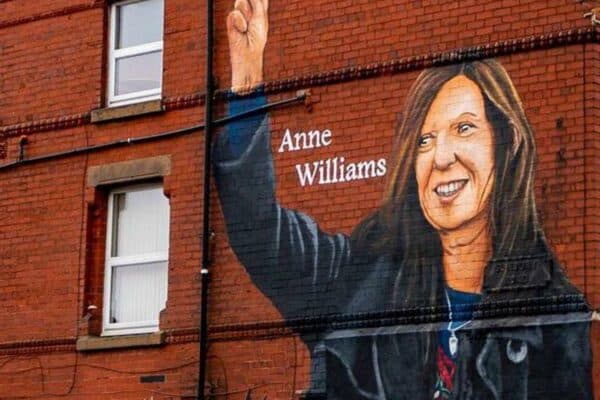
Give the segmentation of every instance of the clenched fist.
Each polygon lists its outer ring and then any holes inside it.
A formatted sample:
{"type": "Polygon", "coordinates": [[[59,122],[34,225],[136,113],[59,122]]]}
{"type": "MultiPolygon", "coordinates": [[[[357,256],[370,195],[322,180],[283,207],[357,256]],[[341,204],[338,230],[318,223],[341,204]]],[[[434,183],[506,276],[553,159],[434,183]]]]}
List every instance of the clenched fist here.
{"type": "Polygon", "coordinates": [[[268,33],[268,0],[235,0],[234,10],[230,12],[227,18],[227,27],[232,75],[231,88],[233,92],[240,93],[250,91],[263,81],[263,55],[268,33]]]}

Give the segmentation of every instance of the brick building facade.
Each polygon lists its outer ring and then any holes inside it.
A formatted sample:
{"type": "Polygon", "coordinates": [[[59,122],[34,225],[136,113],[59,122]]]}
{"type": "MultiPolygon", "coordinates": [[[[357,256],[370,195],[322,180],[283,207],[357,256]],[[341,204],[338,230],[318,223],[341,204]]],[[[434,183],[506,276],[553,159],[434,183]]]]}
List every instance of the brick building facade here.
{"type": "MultiPolygon", "coordinates": [[[[116,2],[102,0],[21,2],[0,0],[0,301],[0,399],[68,398],[87,399],[196,399],[198,387],[203,210],[206,3],[187,0],[116,2]],[[119,223],[130,217],[118,194],[156,188],[167,199],[140,217],[168,237],[166,245],[142,227],[129,231],[119,223]],[[140,41],[136,28],[130,53],[118,53],[126,47],[126,24],[140,5],[161,6],[143,17],[163,21],[159,40],[140,41]],[[129,71],[119,62],[137,55],[158,55],[158,81],[135,79],[137,63],[129,71]],[[136,234],[157,246],[149,252],[115,238],[136,234]],[[128,313],[148,301],[148,293],[163,292],[158,305],[128,313]],[[156,276],[123,267],[155,266],[156,276]],[[154,316],[148,324],[134,313],[154,316]],[[167,215],[167,229],[161,224],[159,215],[167,215]],[[158,281],[165,288],[145,289],[158,281]]],[[[539,224],[551,251],[577,291],[531,298],[509,293],[494,316],[536,316],[539,326],[553,325],[565,315],[564,330],[572,323],[591,327],[586,355],[595,359],[589,380],[596,385],[595,398],[600,400],[600,344],[595,310],[600,306],[598,177],[600,56],[598,26],[583,16],[599,4],[572,0],[440,1],[290,1],[283,3],[271,0],[264,16],[270,30],[264,53],[264,96],[250,93],[246,111],[266,102],[294,99],[300,89],[309,95],[267,112],[275,170],[277,203],[317,220],[321,231],[350,235],[361,221],[379,209],[389,176],[394,134],[409,111],[410,89],[423,71],[493,58],[504,67],[520,97],[537,145],[534,188],[539,224]],[[295,142],[319,130],[319,145],[295,142]],[[369,162],[361,174],[348,174],[348,167],[369,162]],[[591,308],[585,311],[575,299],[581,293],[591,308]],[[338,171],[348,179],[333,178],[326,169],[338,171]],[[580,314],[575,323],[566,316],[580,314]]],[[[325,311],[306,293],[322,289],[304,286],[275,269],[253,270],[242,262],[239,248],[253,251],[252,240],[234,250],[229,243],[234,234],[261,237],[264,226],[233,225],[221,208],[227,197],[211,181],[210,204],[211,252],[205,392],[218,399],[277,399],[326,396],[336,375],[320,346],[335,348],[337,340],[360,340],[377,334],[354,331],[434,323],[447,324],[449,310],[411,306],[390,311],[361,309],[349,314],[334,307],[325,311]]],[[[232,69],[226,20],[234,4],[215,2],[215,119],[228,115],[230,93],[232,69]]],[[[570,373],[567,365],[546,365],[531,369],[532,383],[570,373]]],[[[256,16],[261,2],[253,0],[243,16],[256,16]]],[[[263,175],[243,178],[261,190],[263,175]]],[[[231,124],[221,123],[215,138],[231,129],[231,124]]],[[[246,117],[236,127],[257,127],[246,117]]],[[[548,398],[545,394],[528,392],[528,398],[548,398]]],[[[390,395],[392,383],[378,388],[390,395]]],[[[152,60],[138,64],[152,70],[152,60]]],[[[234,207],[252,209],[240,200],[234,207]]]]}

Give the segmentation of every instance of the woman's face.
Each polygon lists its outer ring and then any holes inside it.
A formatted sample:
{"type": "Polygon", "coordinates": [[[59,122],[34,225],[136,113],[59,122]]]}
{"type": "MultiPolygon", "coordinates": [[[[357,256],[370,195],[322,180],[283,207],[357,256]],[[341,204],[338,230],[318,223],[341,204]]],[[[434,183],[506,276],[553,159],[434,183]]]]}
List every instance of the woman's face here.
{"type": "Polygon", "coordinates": [[[465,76],[459,75],[444,84],[432,103],[422,126],[415,169],[421,208],[427,220],[437,231],[448,231],[460,228],[482,218],[487,219],[490,195],[494,182],[494,140],[493,129],[485,114],[484,99],[478,86],[465,76]]]}

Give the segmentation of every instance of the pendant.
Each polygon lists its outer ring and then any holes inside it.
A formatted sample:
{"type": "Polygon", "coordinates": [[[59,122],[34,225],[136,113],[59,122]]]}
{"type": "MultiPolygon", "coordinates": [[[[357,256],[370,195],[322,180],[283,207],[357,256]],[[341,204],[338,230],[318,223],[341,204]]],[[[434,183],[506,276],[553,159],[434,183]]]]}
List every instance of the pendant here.
{"type": "Polygon", "coordinates": [[[451,334],[451,336],[449,339],[449,346],[450,354],[453,358],[456,355],[457,351],[458,343],[458,339],[453,331],[451,334]]]}
{"type": "Polygon", "coordinates": [[[506,350],[507,356],[510,361],[516,364],[521,363],[527,356],[528,351],[527,344],[522,341],[514,341],[519,344],[519,350],[514,350],[513,346],[514,344],[512,339],[507,342],[506,350]]]}

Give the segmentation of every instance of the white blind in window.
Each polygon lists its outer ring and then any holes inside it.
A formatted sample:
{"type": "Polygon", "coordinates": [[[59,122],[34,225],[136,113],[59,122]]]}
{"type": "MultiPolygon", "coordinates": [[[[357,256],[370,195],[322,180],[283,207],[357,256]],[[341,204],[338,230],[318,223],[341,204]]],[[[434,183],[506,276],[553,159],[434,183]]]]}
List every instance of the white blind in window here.
{"type": "Polygon", "coordinates": [[[112,299],[113,299],[111,319],[112,323],[128,323],[146,321],[156,321],[159,313],[165,306],[167,287],[167,261],[143,264],[117,266],[113,267],[112,299]]]}
{"type": "Polygon", "coordinates": [[[169,224],[169,207],[167,198],[162,194],[162,188],[154,188],[150,189],[115,194],[114,211],[116,225],[114,231],[115,237],[113,241],[113,257],[140,255],[150,253],[166,252],[168,248],[169,224]]]}

